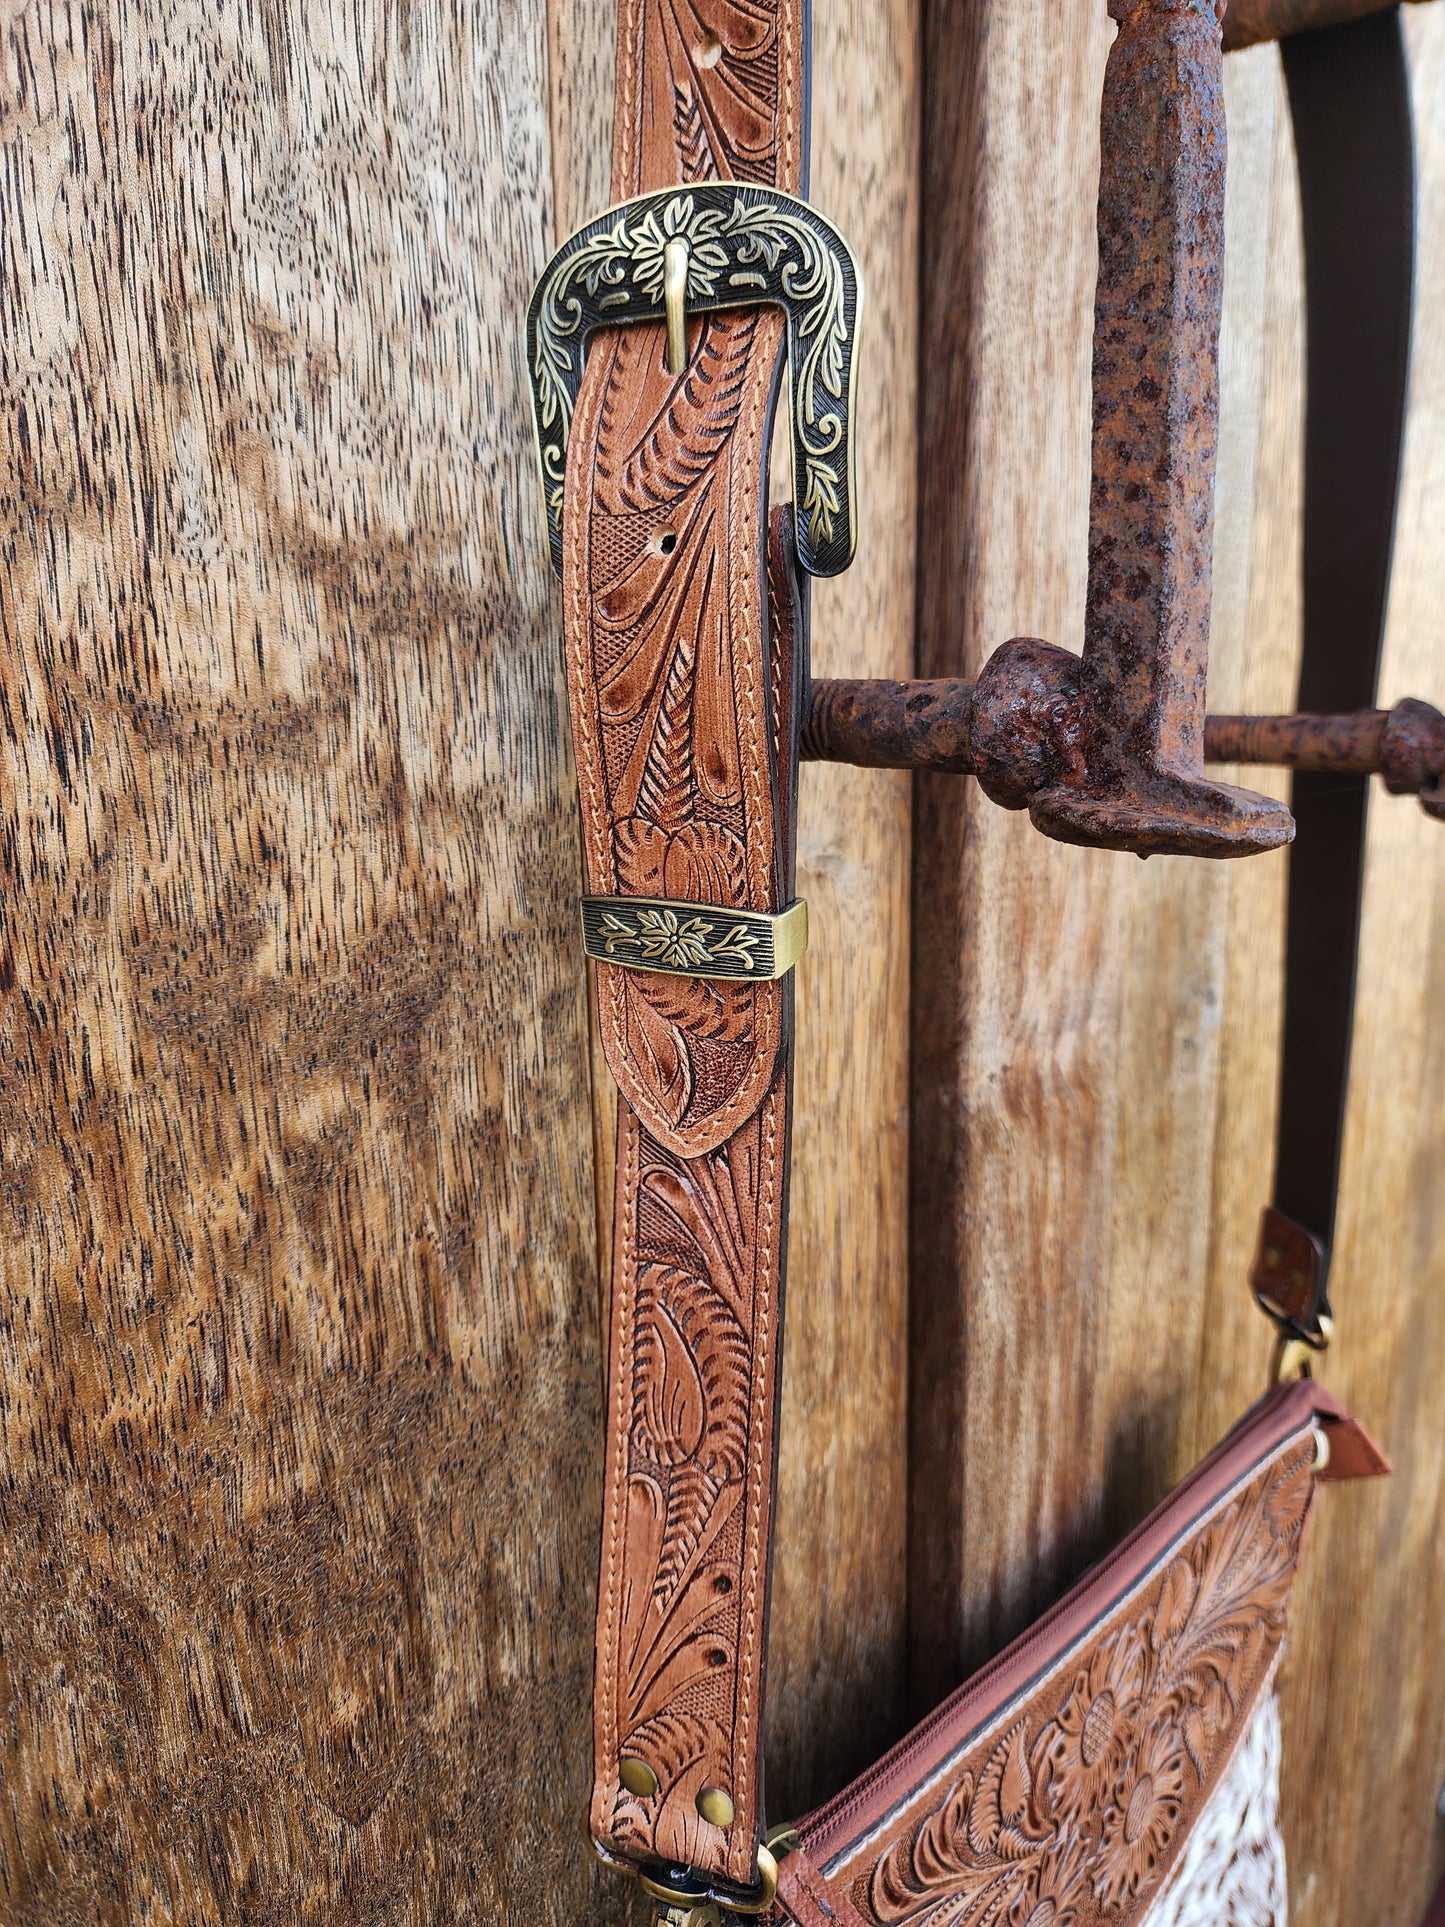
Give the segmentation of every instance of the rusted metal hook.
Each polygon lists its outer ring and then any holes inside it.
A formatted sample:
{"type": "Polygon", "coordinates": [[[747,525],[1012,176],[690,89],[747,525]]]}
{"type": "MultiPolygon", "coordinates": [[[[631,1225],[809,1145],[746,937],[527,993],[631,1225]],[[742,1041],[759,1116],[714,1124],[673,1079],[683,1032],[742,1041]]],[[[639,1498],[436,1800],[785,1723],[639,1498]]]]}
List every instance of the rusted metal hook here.
{"type": "MultiPolygon", "coordinates": [[[[1392,791],[1417,794],[1430,814],[1445,817],[1445,718],[1422,702],[1340,716],[1206,717],[1222,281],[1225,139],[1218,0],[1109,0],[1121,27],[1108,61],[1104,101],[1093,385],[1093,469],[1087,614],[1083,656],[1035,638],[1014,638],[991,655],[977,682],[813,682],[802,733],[803,759],[972,774],[999,805],[1028,811],[1037,827],[1060,840],[1138,852],[1232,857],[1277,848],[1293,839],[1293,815],[1280,801],[1206,779],[1205,761],[1382,774],[1392,791]]],[[[1263,32],[1263,0],[1252,17],[1263,32]]]]}
{"type": "Polygon", "coordinates": [[[986,790],[1000,739],[1033,727],[1045,689],[1064,729],[1053,784],[1030,795],[1027,808],[1037,828],[1062,841],[1138,852],[1232,857],[1272,849],[1292,839],[1293,817],[1278,800],[1210,781],[1204,774],[1203,751],[1213,564],[1214,478],[1218,429],[1226,143],[1220,15],[1218,0],[1110,0],[1120,29],[1109,55],[1104,92],[1093,378],[1093,459],[1085,642],[1082,659],[1028,639],[1003,645],[983,671],[975,701],[975,749],[986,790]]]}
{"type": "MultiPolygon", "coordinates": [[[[1026,808],[1034,795],[1058,785],[1060,767],[1076,756],[1083,701],[1078,673],[1060,675],[1052,657],[1061,654],[1046,643],[1017,642],[1010,687],[1017,693],[1031,649],[1042,652],[1047,667],[1003,713],[978,700],[979,685],[965,680],[901,681],[835,679],[812,682],[804,712],[801,747],[802,760],[967,775],[988,774],[988,794],[1008,808],[1026,808]]],[[[1407,698],[1388,710],[1370,709],[1340,715],[1210,716],[1204,727],[1204,761],[1208,764],[1241,764],[1382,777],[1391,793],[1417,796],[1427,813],[1445,821],[1445,715],[1427,703],[1407,698]]]]}

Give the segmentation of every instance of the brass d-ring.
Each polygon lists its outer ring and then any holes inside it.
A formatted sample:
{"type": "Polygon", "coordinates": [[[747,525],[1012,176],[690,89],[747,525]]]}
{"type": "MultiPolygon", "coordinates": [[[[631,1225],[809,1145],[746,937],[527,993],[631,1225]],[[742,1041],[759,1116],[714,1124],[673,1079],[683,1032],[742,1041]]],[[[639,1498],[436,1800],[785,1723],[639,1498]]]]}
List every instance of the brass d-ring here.
{"type": "Polygon", "coordinates": [[[709,1883],[702,1879],[688,1880],[685,1886],[673,1884],[656,1872],[648,1873],[639,1870],[637,1876],[642,1890],[651,1898],[672,1907],[696,1906],[700,1903],[715,1902],[725,1917],[729,1914],[751,1918],[763,1914],[771,1907],[776,1896],[778,1881],[778,1862],[767,1847],[760,1845],[757,1851],[759,1886],[750,1892],[741,1893],[709,1883]]]}

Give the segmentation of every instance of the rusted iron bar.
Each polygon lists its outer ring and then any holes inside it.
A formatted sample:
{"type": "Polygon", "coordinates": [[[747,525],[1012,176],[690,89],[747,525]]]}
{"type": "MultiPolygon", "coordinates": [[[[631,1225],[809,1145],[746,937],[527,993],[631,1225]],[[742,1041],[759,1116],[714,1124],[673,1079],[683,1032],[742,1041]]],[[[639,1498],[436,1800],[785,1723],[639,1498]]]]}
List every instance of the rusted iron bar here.
{"type": "MultiPolygon", "coordinates": [[[[1020,807],[1072,754],[1071,736],[1077,724],[1077,685],[1058,696],[1057,667],[1051,660],[1049,696],[1033,708],[1030,726],[1012,744],[996,723],[975,700],[980,685],[959,678],[924,681],[821,679],[811,683],[802,732],[802,759],[869,767],[980,775],[985,769],[1001,799],[1020,807]]],[[[1429,704],[1407,698],[1390,710],[1366,710],[1343,715],[1212,716],[1205,723],[1203,753],[1205,762],[1381,775],[1392,793],[1418,795],[1433,815],[1445,814],[1445,717],[1429,704]]],[[[1067,655],[1041,643],[1032,646],[1050,658],[1067,655]]]]}
{"type": "MultiPolygon", "coordinates": [[[[803,756],[873,766],[972,772],[994,802],[1028,812],[1037,828],[1062,841],[1137,852],[1223,857],[1275,849],[1293,839],[1294,817],[1278,800],[1206,779],[1206,703],[1211,597],[1226,144],[1220,23],[1226,0],[1108,0],[1119,31],[1108,58],[1102,115],[1098,275],[1094,331],[1092,480],[1088,588],[1083,656],[1033,638],[1016,638],[993,652],[976,683],[815,683],[803,733],[803,756]]],[[[1391,760],[1392,723],[1364,718],[1230,719],[1249,736],[1251,756],[1305,767],[1380,768],[1389,784],[1442,798],[1436,752],[1391,760]]]]}
{"type": "Polygon", "coordinates": [[[804,761],[840,762],[862,767],[937,771],[958,774],[977,774],[971,745],[975,684],[967,680],[897,681],[878,679],[812,680],[801,735],[801,756],[804,761]]]}
{"type": "Polygon", "coordinates": [[[1205,779],[1203,746],[1210,618],[1226,148],[1220,29],[1221,0],[1109,0],[1120,29],[1108,58],[1101,125],[1098,276],[1094,332],[1092,489],[1085,639],[1082,660],[1029,639],[1006,644],[989,660],[974,708],[979,780],[996,800],[1029,810],[1036,827],[1061,841],[1150,853],[1236,856],[1277,847],[1292,837],[1292,817],[1278,801],[1205,779]],[[1038,758],[1025,777],[1014,766],[1020,741],[1035,738],[1069,753],[1038,758]],[[1006,765],[995,789],[995,751],[1006,765]]]}
{"type": "Polygon", "coordinates": [[[1383,740],[1390,712],[1371,710],[1336,716],[1300,714],[1281,716],[1222,716],[1209,718],[1206,727],[1206,758],[1212,762],[1252,765],[1279,765],[1306,770],[1361,774],[1380,773],[1383,740]]]}
{"type": "Polygon", "coordinates": [[[1225,50],[1232,51],[1305,31],[1342,24],[1384,10],[1396,0],[1230,0],[1223,24],[1225,50]]]}
{"type": "Polygon", "coordinates": [[[1428,814],[1445,820],[1445,716],[1428,703],[1406,698],[1387,711],[1367,710],[1344,715],[1296,715],[1272,717],[1210,717],[1206,730],[1206,757],[1215,762],[1282,765],[1302,770],[1382,776],[1391,793],[1418,796],[1428,814]]]}

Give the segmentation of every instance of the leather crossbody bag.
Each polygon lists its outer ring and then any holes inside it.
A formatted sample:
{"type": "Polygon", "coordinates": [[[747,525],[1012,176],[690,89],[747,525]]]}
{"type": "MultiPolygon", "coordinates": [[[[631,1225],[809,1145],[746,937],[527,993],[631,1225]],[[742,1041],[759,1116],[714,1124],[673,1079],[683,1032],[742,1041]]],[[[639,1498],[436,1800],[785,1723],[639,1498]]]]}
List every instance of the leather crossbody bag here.
{"type": "Polygon", "coordinates": [[[598,1032],[620,1093],[590,1834],[605,1862],[639,1879],[666,1927],[707,1927],[765,1916],[805,1927],[1040,1927],[1284,1919],[1273,1678],[1317,1486],[1388,1470],[1381,1453],[1306,1368],[1330,1331],[1325,1290],[1353,980],[1365,785],[1372,769],[1439,811],[1445,725],[1423,703],[1371,709],[1393,522],[1408,339],[1413,226],[1409,120],[1398,13],[1347,0],[1240,0],[1232,20],[1211,0],[1109,0],[1118,27],[1104,92],[1088,614],[1083,656],[1028,639],[998,649],[977,684],[813,684],[807,667],[807,578],[848,566],[856,514],[851,406],[863,286],[844,239],[806,200],[809,28],[805,0],[621,0],[612,206],[560,249],[538,282],[526,343],[553,560],[562,580],[566,660],[584,835],[583,944],[595,970],[598,1032]],[[1203,1465],[1071,1593],[856,1784],[792,1829],[768,1831],[762,1796],[762,1720],[787,1211],[794,966],[808,937],[792,874],[799,756],[976,774],[990,796],[1063,841],[1149,853],[1245,855],[1290,841],[1295,821],[1279,802],[1211,780],[1204,761],[1286,762],[1298,767],[1280,1174],[1252,1284],[1281,1331],[1277,1384],[1203,1465]],[[1222,47],[1349,18],[1291,43],[1286,56],[1304,183],[1311,322],[1304,709],[1296,718],[1206,718],[1224,167],[1222,47]],[[768,444],[780,391],[792,450],[793,504],[767,512],[768,444]],[[1371,237],[1364,254],[1337,246],[1343,203],[1371,237]],[[1342,154],[1327,134],[1342,105],[1365,135],[1342,154]],[[1320,945],[1333,959],[1328,985],[1295,967],[1320,945]]]}

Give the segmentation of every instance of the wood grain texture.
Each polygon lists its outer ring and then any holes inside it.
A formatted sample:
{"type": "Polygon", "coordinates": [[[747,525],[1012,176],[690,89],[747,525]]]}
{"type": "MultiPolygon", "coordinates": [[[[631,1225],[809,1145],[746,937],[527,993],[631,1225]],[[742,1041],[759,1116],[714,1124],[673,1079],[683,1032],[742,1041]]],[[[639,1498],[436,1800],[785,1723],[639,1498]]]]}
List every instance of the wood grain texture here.
{"type": "MultiPolygon", "coordinates": [[[[775,1570],[769,1667],[769,1815],[780,1820],[816,1804],[873,1759],[906,1723],[907,1019],[910,795],[905,775],[808,766],[800,779],[798,893],[810,903],[810,946],[797,971],[794,1146],[775,1570]]],[[[918,0],[851,0],[814,11],[812,200],[840,226],[859,256],[865,289],[859,395],[860,548],[847,575],[813,585],[813,664],[818,675],[906,676],[913,667],[918,233],[918,0]]]]}
{"type": "Polygon", "coordinates": [[[585,1029],[573,910],[579,867],[557,630],[529,439],[518,320],[552,229],[544,16],[526,8],[36,4],[6,5],[0,71],[4,273],[0,280],[0,837],[5,873],[0,1055],[4,1236],[0,1286],[0,1920],[11,1923],[571,1922],[616,1916],[576,1843],[587,1767],[600,1418],[585,1029]]]}
{"type": "MultiPolygon", "coordinates": [[[[1208,1251],[1210,1168],[1220,1072],[1216,1038],[1230,867],[1063,852],[952,785],[920,783],[915,899],[914,1419],[913,1638],[917,1711],[1020,1626],[1197,1457],[1187,1401],[1207,1320],[1200,1280],[1208,1251]]],[[[972,40],[949,18],[929,59],[945,115],[959,101],[972,141],[942,128],[924,147],[939,159],[938,201],[973,213],[938,299],[938,329],[963,316],[963,339],[938,361],[936,404],[926,388],[921,436],[925,521],[946,535],[921,565],[922,646],[928,673],[966,673],[1010,630],[1079,645],[1088,469],[1088,365],[1099,88],[1106,33],[1101,11],[1081,10],[1062,56],[1031,7],[1008,0],[972,40]],[[962,155],[971,173],[962,191],[951,178],[962,155]]],[[[1225,321],[1213,688],[1241,686],[1262,337],[1256,313],[1266,250],[1249,236],[1271,176],[1252,155],[1256,123],[1274,118],[1246,64],[1228,75],[1233,153],[1225,321]]],[[[1239,867],[1269,876],[1275,858],[1239,867]]]]}
{"type": "MultiPolygon", "coordinates": [[[[945,779],[919,784],[915,870],[911,1624],[916,1713],[1006,1640],[1205,1451],[1258,1391],[1270,1347],[1244,1285],[1260,1206],[1268,1196],[1277,1084],[1284,857],[1224,867],[1054,851],[945,779]]],[[[1392,1488],[1334,1493],[1321,1509],[1285,1667],[1286,1825],[1298,1918],[1344,1923],[1417,1920],[1439,1865],[1433,1805],[1445,1768],[1437,1640],[1445,1575],[1435,1530],[1445,1455],[1437,1384],[1441,1291],[1439,869],[1444,858],[1419,812],[1378,797],[1373,807],[1366,947],[1335,1298],[1347,1329],[1326,1376],[1394,1450],[1402,1471],[1392,1488]],[[1380,1887],[1381,1816],[1390,1815],[1390,1887],[1380,1887]]],[[[941,281],[924,292],[921,457],[920,649],[922,674],[968,674],[1010,632],[1080,643],[1086,490],[1094,126],[1104,37],[1101,6],[1061,15],[1030,0],[991,0],[973,9],[935,8],[927,27],[924,228],[934,239],[941,281]]],[[[1228,63],[1231,162],[1211,707],[1288,707],[1299,656],[1301,312],[1297,193],[1276,53],[1264,48],[1228,63]]],[[[1442,434],[1431,304],[1445,200],[1440,171],[1445,23],[1426,9],[1410,19],[1423,152],[1421,324],[1385,696],[1439,693],[1440,561],[1428,529],[1442,434]]]]}

